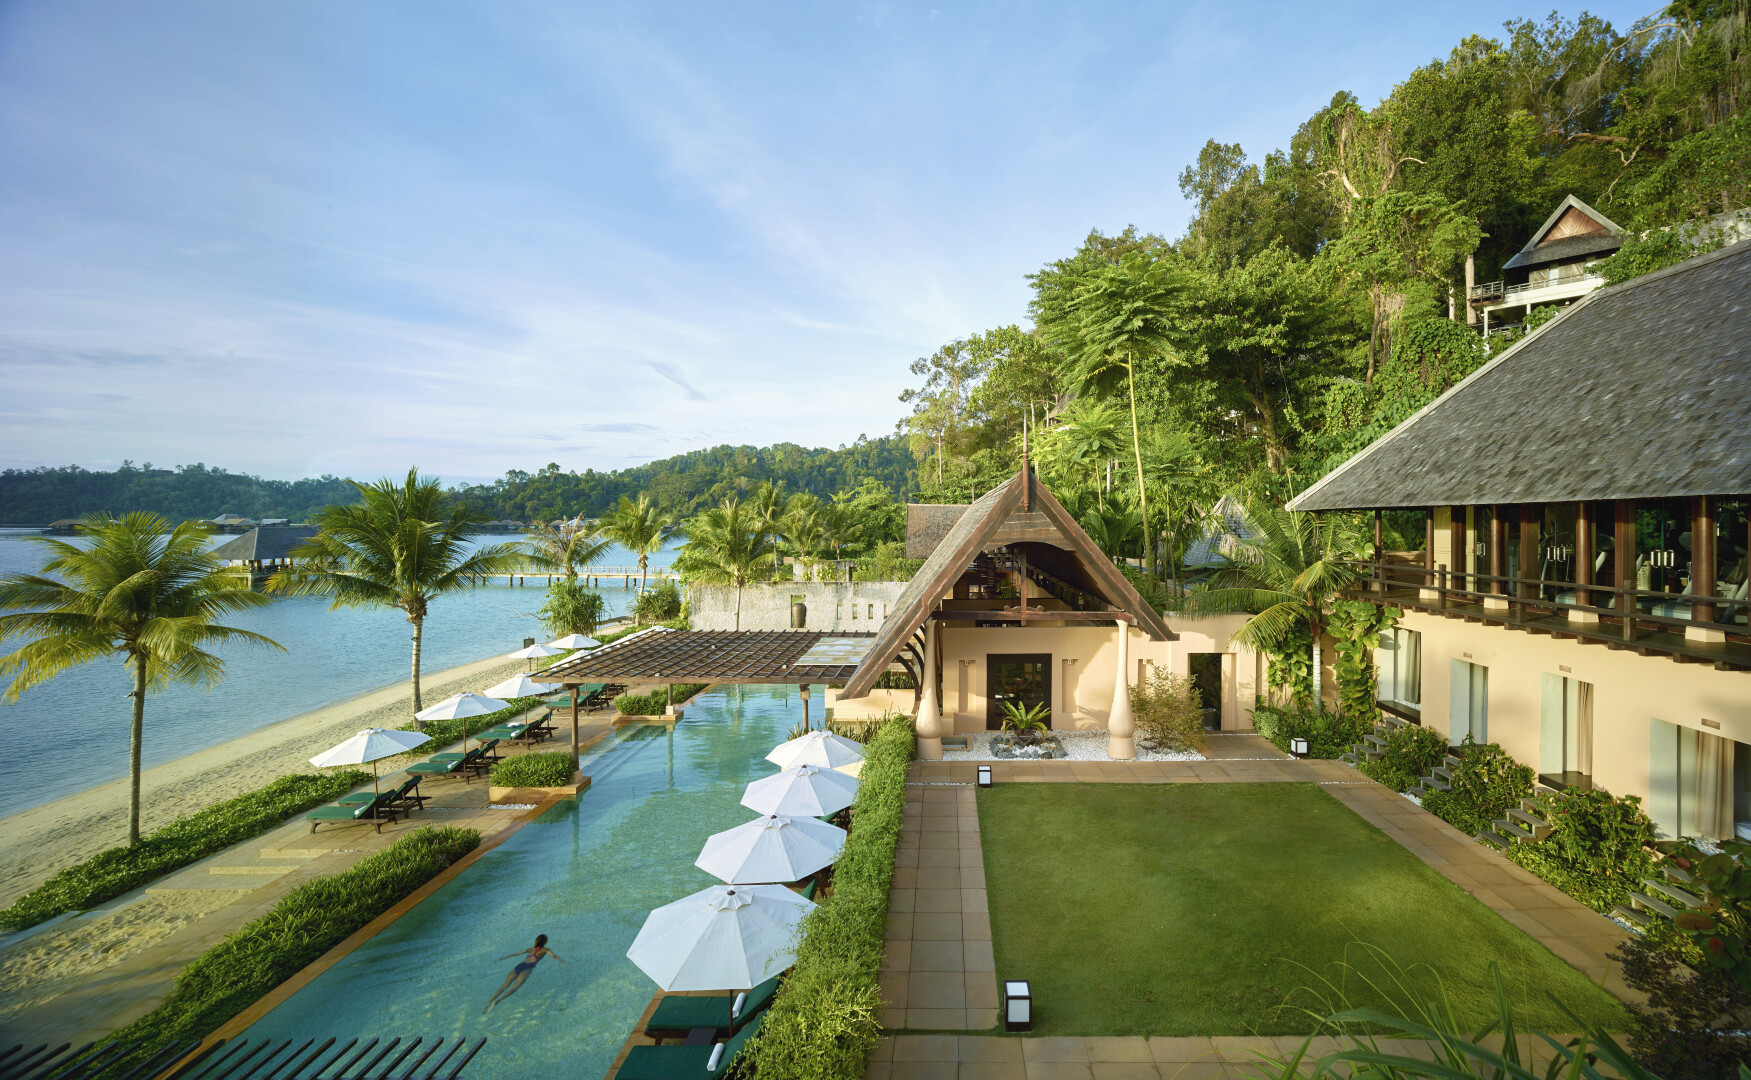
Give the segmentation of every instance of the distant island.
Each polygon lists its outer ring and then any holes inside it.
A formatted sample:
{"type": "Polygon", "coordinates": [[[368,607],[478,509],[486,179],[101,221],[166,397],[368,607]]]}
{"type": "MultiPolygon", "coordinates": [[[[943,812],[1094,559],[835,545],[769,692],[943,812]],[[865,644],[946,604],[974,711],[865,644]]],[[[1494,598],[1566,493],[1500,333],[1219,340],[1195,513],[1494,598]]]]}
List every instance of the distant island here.
{"type": "MultiPolygon", "coordinates": [[[[452,493],[477,504],[490,518],[521,522],[601,515],[624,496],[644,491],[683,514],[768,481],[783,483],[790,492],[808,491],[825,497],[873,478],[903,500],[918,486],[917,462],[904,438],[890,435],[828,450],[783,443],[764,448],[722,445],[615,471],[567,471],[554,462],[532,473],[515,469],[491,484],[459,485],[452,493]]],[[[74,465],[0,471],[0,525],[39,526],[96,512],[152,511],[174,520],[247,519],[251,525],[270,520],[301,523],[324,505],[352,502],[356,494],[346,478],[329,475],[295,480],[273,480],[196,463],[169,469],[126,461],[115,471],[93,471],[74,465]]]]}

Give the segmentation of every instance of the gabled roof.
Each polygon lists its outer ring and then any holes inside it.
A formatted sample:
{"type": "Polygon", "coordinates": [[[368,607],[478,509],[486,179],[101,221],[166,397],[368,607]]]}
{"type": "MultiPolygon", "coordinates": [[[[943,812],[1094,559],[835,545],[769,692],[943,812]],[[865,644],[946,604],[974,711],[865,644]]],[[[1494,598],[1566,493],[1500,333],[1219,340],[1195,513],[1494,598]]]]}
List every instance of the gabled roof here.
{"type": "Polygon", "coordinates": [[[281,526],[266,528],[255,528],[214,549],[211,555],[223,561],[264,561],[291,557],[291,552],[319,532],[315,526],[281,526]]]}
{"type": "Polygon", "coordinates": [[[1293,511],[1570,501],[1751,493],[1751,240],[1583,296],[1583,298],[1289,502],[1293,511]]]}
{"type": "Polygon", "coordinates": [[[1157,640],[1172,640],[1177,637],[1053,495],[1026,469],[965,508],[932,549],[926,561],[896,601],[863,662],[846,683],[842,697],[863,697],[935,610],[937,604],[984,549],[1006,543],[1033,542],[1049,544],[1069,552],[1102,596],[1116,608],[1130,614],[1138,627],[1157,640]]]}
{"type": "Polygon", "coordinates": [[[1534,233],[1522,249],[1503,266],[1504,270],[1531,266],[1615,250],[1622,245],[1622,229],[1607,217],[1573,195],[1569,195],[1534,233]]]}

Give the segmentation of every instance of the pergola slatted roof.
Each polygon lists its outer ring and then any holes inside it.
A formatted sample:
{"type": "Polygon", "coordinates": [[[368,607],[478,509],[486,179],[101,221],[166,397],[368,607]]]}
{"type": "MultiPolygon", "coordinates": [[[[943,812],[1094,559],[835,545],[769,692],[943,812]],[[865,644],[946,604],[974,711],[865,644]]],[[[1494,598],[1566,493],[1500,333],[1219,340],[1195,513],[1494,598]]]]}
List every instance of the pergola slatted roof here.
{"type": "Polygon", "coordinates": [[[529,676],[536,681],[575,685],[594,682],[645,680],[674,682],[775,683],[812,684],[842,682],[858,669],[857,662],[797,664],[822,639],[873,639],[875,634],[798,630],[741,631],[674,631],[654,629],[579,655],[529,676]]]}

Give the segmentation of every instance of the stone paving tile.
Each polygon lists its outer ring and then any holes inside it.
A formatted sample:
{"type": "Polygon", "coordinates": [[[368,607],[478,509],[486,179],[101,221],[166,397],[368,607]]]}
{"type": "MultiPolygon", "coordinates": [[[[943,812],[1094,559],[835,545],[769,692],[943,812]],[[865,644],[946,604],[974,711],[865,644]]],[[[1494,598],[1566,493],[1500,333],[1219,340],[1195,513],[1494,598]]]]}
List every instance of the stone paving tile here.
{"type": "Polygon", "coordinates": [[[1087,1049],[1088,1060],[1092,1062],[1150,1062],[1154,1060],[1146,1037],[1086,1037],[1084,1041],[1087,1049]]]}
{"type": "Polygon", "coordinates": [[[1218,1056],[1211,1039],[1207,1037],[1174,1037],[1152,1036],[1146,1040],[1154,1060],[1159,1063],[1180,1063],[1205,1060],[1217,1060],[1218,1056]]]}
{"type": "Polygon", "coordinates": [[[958,1058],[962,1063],[975,1062],[998,1062],[1021,1063],[1023,1059],[1021,1040],[1014,1037],[988,1036],[962,1036],[957,1039],[958,1058]]]}

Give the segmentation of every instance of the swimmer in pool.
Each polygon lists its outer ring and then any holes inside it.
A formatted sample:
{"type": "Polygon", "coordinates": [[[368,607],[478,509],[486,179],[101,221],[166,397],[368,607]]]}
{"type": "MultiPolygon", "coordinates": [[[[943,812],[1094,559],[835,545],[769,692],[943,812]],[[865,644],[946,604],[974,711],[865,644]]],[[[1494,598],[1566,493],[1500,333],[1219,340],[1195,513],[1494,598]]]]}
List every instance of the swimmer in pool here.
{"type": "Polygon", "coordinates": [[[533,947],[526,951],[515,952],[496,959],[501,960],[521,955],[524,959],[515,966],[504,982],[482,1010],[484,1014],[490,1012],[497,1003],[507,998],[524,984],[529,974],[543,957],[550,956],[562,964],[567,963],[545,945],[549,938],[543,933],[536,938],[533,947]]]}

